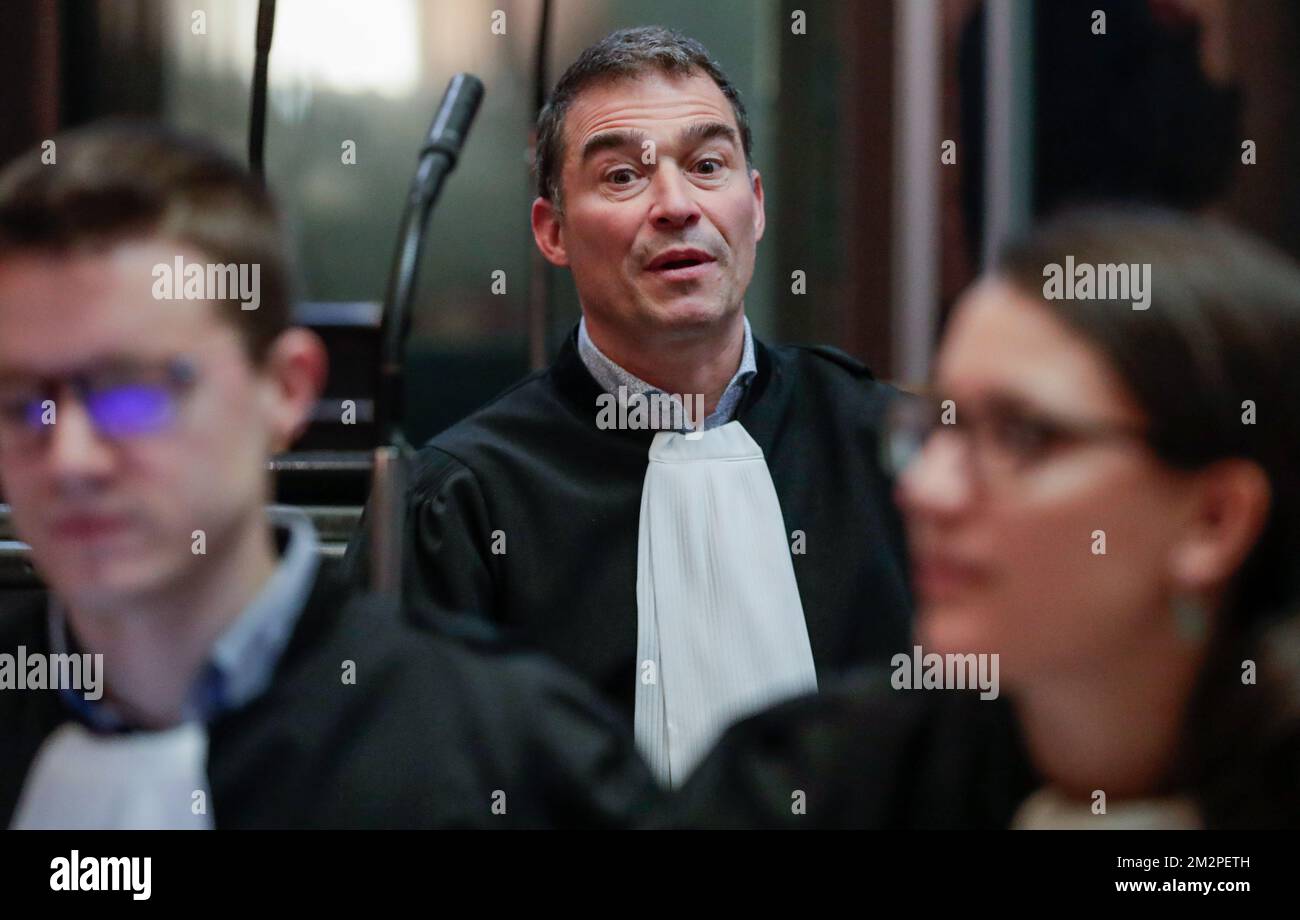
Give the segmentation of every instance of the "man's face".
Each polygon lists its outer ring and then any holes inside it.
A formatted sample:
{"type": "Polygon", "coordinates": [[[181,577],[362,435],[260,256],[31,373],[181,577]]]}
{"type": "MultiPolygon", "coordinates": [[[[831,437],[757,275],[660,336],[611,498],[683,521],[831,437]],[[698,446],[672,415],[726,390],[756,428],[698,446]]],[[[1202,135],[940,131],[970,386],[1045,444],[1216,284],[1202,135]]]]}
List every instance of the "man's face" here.
{"type": "Polygon", "coordinates": [[[172,422],[157,432],[110,438],[100,432],[72,387],[60,385],[52,424],[18,441],[0,441],[0,487],[11,506],[17,534],[31,545],[36,566],[54,592],[70,604],[111,607],[186,583],[242,533],[253,514],[260,514],[266,491],[265,465],[281,418],[274,386],[250,365],[237,330],[209,301],[154,299],[152,268],[181,254],[187,262],[206,261],[199,251],[157,240],[123,244],[104,252],[69,255],[21,254],[0,263],[0,399],[41,391],[39,381],[86,374],[101,380],[142,374],[156,380],[160,369],[179,359],[193,365],[194,382],[176,391],[172,422]],[[195,553],[196,531],[202,530],[206,555],[195,553]]]}
{"type": "Polygon", "coordinates": [[[686,336],[739,314],[753,272],[755,248],[764,228],[763,194],[759,175],[748,171],[733,108],[712,79],[702,73],[684,78],[655,73],[584,88],[567,113],[564,128],[565,149],[561,175],[564,211],[561,217],[544,198],[534,203],[533,223],[538,245],[552,263],[570,266],[587,321],[628,336],[686,336]]]}

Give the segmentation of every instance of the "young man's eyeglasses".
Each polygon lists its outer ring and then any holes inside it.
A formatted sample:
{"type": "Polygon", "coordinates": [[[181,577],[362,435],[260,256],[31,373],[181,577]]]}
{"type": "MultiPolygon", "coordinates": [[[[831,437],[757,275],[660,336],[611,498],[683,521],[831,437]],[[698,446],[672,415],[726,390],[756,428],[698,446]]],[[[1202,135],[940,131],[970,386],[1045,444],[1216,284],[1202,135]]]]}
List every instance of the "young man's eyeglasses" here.
{"type": "Polygon", "coordinates": [[[1005,479],[1021,473],[1064,446],[1105,441],[1146,441],[1145,426],[1131,423],[1095,421],[1057,417],[1012,400],[992,399],[977,406],[929,395],[908,395],[897,398],[887,412],[882,443],[882,464],[891,475],[897,476],[918,457],[933,434],[944,431],[961,439],[972,470],[983,482],[1005,479]]]}
{"type": "Polygon", "coordinates": [[[59,402],[65,392],[74,393],[86,411],[97,433],[105,438],[118,439],[153,434],[164,430],[175,422],[181,397],[192,387],[198,375],[194,364],[186,358],[176,358],[150,365],[133,364],[96,370],[57,379],[0,379],[0,447],[36,445],[52,431],[58,420],[59,402]]]}

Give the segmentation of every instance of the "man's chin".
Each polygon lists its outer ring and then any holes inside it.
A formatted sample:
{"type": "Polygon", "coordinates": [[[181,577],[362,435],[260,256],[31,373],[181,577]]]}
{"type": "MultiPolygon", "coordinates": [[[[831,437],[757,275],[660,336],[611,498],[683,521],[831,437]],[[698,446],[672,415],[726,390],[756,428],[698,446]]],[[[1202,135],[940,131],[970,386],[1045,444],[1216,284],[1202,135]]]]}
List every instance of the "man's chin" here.
{"type": "Polygon", "coordinates": [[[678,299],[655,302],[650,312],[657,326],[665,332],[678,331],[686,334],[715,328],[730,318],[734,310],[720,304],[716,298],[683,297],[678,299]]]}
{"type": "Polygon", "coordinates": [[[129,606],[141,599],[157,593],[169,580],[162,575],[165,567],[161,562],[137,557],[119,558],[97,558],[92,556],[62,560],[56,565],[38,568],[50,591],[67,605],[86,610],[113,610],[129,606]]]}

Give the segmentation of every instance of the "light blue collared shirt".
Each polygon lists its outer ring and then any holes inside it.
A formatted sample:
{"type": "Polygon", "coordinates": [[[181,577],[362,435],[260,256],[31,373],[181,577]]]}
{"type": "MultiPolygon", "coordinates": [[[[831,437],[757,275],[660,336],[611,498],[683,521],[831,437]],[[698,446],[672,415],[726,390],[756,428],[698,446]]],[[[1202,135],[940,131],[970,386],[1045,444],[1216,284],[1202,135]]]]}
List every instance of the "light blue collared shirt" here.
{"type": "MultiPolygon", "coordinates": [[[[587,331],[585,317],[580,321],[578,333],[578,351],[583,362],[599,386],[607,393],[616,394],[622,386],[628,395],[645,395],[663,393],[660,389],[644,381],[627,371],[603,354],[591,339],[587,331]]],[[[748,318],[744,317],[744,340],[741,360],[738,368],[725,389],[713,412],[706,417],[703,428],[709,430],[730,422],[734,416],[742,396],[757,372],[753,338],[748,318]]]]}
{"type": "MultiPolygon", "coordinates": [[[[214,643],[207,663],[195,680],[182,710],[182,721],[209,721],[224,712],[243,706],[265,691],[313,588],[319,564],[319,542],[313,523],[302,510],[278,505],[268,511],[273,527],[287,531],[287,544],[275,571],[250,604],[214,643]]],[[[129,728],[120,715],[101,701],[89,701],[77,691],[63,689],[62,700],[98,731],[123,731],[129,728]]],[[[66,653],[69,643],[66,620],[61,606],[51,597],[49,616],[51,652],[66,653]]]]}

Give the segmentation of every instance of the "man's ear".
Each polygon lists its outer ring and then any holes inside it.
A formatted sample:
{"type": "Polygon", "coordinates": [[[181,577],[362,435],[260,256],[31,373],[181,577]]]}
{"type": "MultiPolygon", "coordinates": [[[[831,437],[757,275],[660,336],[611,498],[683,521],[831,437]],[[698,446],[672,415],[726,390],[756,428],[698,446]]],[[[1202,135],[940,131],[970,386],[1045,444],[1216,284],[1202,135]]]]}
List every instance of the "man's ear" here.
{"type": "Polygon", "coordinates": [[[764,195],[761,176],[758,170],[750,170],[752,188],[755,199],[755,214],[754,219],[755,239],[756,243],[762,239],[765,227],[765,218],[764,195]]]}
{"type": "Polygon", "coordinates": [[[558,267],[568,266],[567,250],[564,243],[561,219],[554,205],[549,199],[537,197],[532,204],[531,215],[531,224],[537,246],[547,261],[558,267]]]}
{"type": "Polygon", "coordinates": [[[1191,518],[1184,534],[1176,543],[1170,560],[1173,577],[1180,589],[1204,593],[1222,588],[1240,568],[1260,537],[1268,519],[1272,492],[1266,474],[1257,463],[1242,458],[1217,462],[1194,475],[1191,518]]]}
{"type": "Polygon", "coordinates": [[[324,387],[328,370],[327,352],[321,339],[312,331],[295,327],[282,332],[270,346],[263,363],[262,377],[266,381],[272,452],[278,453],[289,449],[309,424],[312,411],[324,387]]]}

